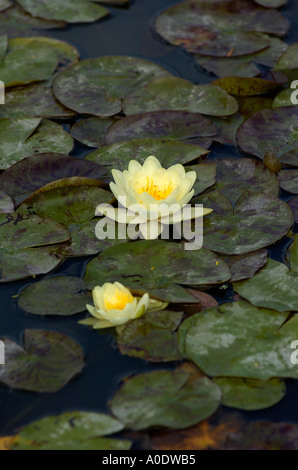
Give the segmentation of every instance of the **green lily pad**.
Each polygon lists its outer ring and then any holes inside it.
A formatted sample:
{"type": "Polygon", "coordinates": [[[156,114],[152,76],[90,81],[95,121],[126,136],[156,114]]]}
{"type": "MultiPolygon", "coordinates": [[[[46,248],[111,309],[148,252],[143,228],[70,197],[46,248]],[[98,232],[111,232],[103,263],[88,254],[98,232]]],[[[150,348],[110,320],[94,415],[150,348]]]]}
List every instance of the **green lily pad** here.
{"type": "Polygon", "coordinates": [[[202,164],[194,165],[185,167],[186,172],[189,171],[196,171],[197,175],[196,180],[194,184],[194,194],[197,195],[201,193],[215,184],[216,180],[216,163],[204,163],[202,164]]]}
{"type": "Polygon", "coordinates": [[[33,16],[48,20],[61,20],[70,23],[87,23],[94,22],[108,15],[110,11],[105,8],[90,1],[74,0],[66,0],[61,4],[60,0],[17,0],[17,3],[27,12],[33,16]]]}
{"type": "Polygon", "coordinates": [[[284,381],[276,378],[267,381],[263,381],[254,379],[232,378],[220,377],[213,380],[223,392],[222,403],[223,405],[244,410],[258,410],[268,408],[279,402],[284,396],[286,392],[286,387],[284,381]]]}
{"type": "Polygon", "coordinates": [[[0,11],[6,10],[8,8],[12,6],[12,2],[9,0],[0,0],[0,11]]]}
{"type": "Polygon", "coordinates": [[[0,106],[0,117],[3,118],[37,117],[58,118],[71,117],[75,115],[74,111],[69,110],[59,103],[54,97],[51,89],[39,84],[32,84],[22,88],[11,89],[6,92],[5,99],[5,105],[0,106]]]}
{"type": "Polygon", "coordinates": [[[86,304],[90,302],[90,295],[87,293],[84,282],[80,278],[64,276],[60,276],[43,280],[27,287],[21,292],[18,302],[18,306],[27,312],[37,315],[69,316],[86,311],[86,304]]]}
{"type": "Polygon", "coordinates": [[[292,170],[281,170],[278,174],[279,183],[281,188],[289,192],[296,194],[298,194],[298,170],[294,170],[290,169],[292,170]]]}
{"type": "Polygon", "coordinates": [[[298,54],[298,42],[291,44],[288,48],[281,56],[277,62],[274,67],[275,70],[280,71],[286,74],[288,77],[290,81],[297,79],[298,65],[297,52],[298,54]]]}
{"type": "Polygon", "coordinates": [[[108,130],[115,121],[115,120],[110,118],[104,119],[99,118],[95,117],[91,117],[77,122],[73,125],[70,132],[73,137],[79,142],[90,147],[99,147],[105,144],[105,136],[108,130]]]}
{"type": "Polygon", "coordinates": [[[266,249],[262,249],[251,253],[247,253],[242,255],[224,256],[223,258],[229,267],[232,274],[231,282],[239,281],[245,279],[252,278],[256,273],[260,269],[266,264],[267,260],[268,253],[266,249]]]}
{"type": "MultiPolygon", "coordinates": [[[[62,21],[49,20],[45,20],[40,18],[36,18],[25,12],[21,7],[14,3],[10,8],[0,13],[0,22],[2,27],[2,23],[10,25],[21,26],[21,30],[32,32],[32,35],[34,35],[34,31],[30,30],[30,28],[35,29],[45,29],[43,30],[61,28],[65,27],[65,23],[62,21]]],[[[25,34],[11,35],[10,33],[8,37],[18,37],[25,36],[25,34]]]]}
{"type": "Polygon", "coordinates": [[[295,223],[298,223],[298,195],[291,200],[290,199],[289,203],[288,203],[293,213],[294,217],[295,223]]]}
{"type": "Polygon", "coordinates": [[[11,388],[44,393],[52,393],[56,392],[62,388],[76,375],[81,372],[84,366],[84,355],[83,350],[79,344],[68,336],[60,332],[44,330],[32,330],[28,329],[24,331],[23,347],[8,338],[4,339],[6,358],[6,366],[0,369],[0,382],[11,388]]]}
{"type": "Polygon", "coordinates": [[[145,86],[131,93],[124,99],[123,108],[125,114],[130,115],[145,112],[149,112],[161,110],[172,110],[185,111],[204,114],[214,116],[229,116],[238,111],[238,104],[234,97],[230,96],[224,89],[212,84],[205,84],[195,85],[187,80],[176,77],[162,77],[151,81],[145,86]]]}
{"type": "Polygon", "coordinates": [[[242,56],[234,58],[232,57],[213,57],[203,56],[196,54],[196,64],[203,68],[205,70],[219,77],[227,77],[231,76],[244,77],[254,77],[260,74],[260,70],[255,64],[250,61],[250,56],[242,56]]]}
{"type": "Polygon", "coordinates": [[[167,9],[158,16],[155,22],[155,27],[159,35],[168,42],[174,45],[183,46],[187,51],[194,52],[209,56],[219,56],[223,57],[229,54],[235,56],[250,54],[261,50],[268,46],[268,40],[257,33],[270,33],[276,35],[284,35],[290,26],[287,20],[279,11],[265,9],[245,0],[235,1],[237,0],[208,2],[195,0],[197,1],[184,1],[167,9]]]}
{"type": "Polygon", "coordinates": [[[121,353],[129,356],[136,357],[152,362],[167,362],[180,360],[181,356],[178,350],[176,330],[180,324],[183,317],[183,313],[166,310],[159,312],[150,312],[138,319],[131,321],[121,329],[117,339],[117,344],[121,353]]]}
{"type": "Polygon", "coordinates": [[[126,117],[114,123],[109,130],[105,138],[107,145],[134,139],[147,138],[187,141],[185,143],[197,143],[193,141],[198,138],[208,138],[216,136],[217,132],[215,127],[210,120],[197,114],[180,111],[156,111],[158,112],[143,113],[126,117]]]}
{"type": "Polygon", "coordinates": [[[267,109],[261,110],[256,113],[240,126],[237,136],[237,141],[240,148],[243,151],[263,159],[266,152],[270,150],[274,152],[278,158],[290,151],[298,147],[298,116],[295,107],[283,107],[285,108],[267,109]]]}
{"type": "Polygon", "coordinates": [[[285,83],[287,79],[284,81],[280,81],[266,80],[261,78],[249,77],[240,77],[226,76],[228,77],[221,78],[213,82],[213,84],[219,86],[228,93],[235,96],[253,96],[257,95],[271,92],[285,83]]]}
{"type": "Polygon", "coordinates": [[[256,3],[262,6],[270,8],[278,8],[286,4],[287,4],[288,0],[254,0],[256,3]]]}
{"type": "Polygon", "coordinates": [[[59,74],[55,80],[53,86],[54,93],[58,100],[67,107],[81,114],[91,114],[100,117],[110,117],[122,111],[122,100],[128,93],[145,84],[157,77],[170,75],[168,71],[153,62],[137,58],[124,56],[105,56],[102,57],[84,60],[67,68],[63,73],[59,74]]]}
{"type": "Polygon", "coordinates": [[[14,204],[10,196],[7,194],[2,190],[0,190],[0,212],[1,214],[6,213],[13,213],[14,211],[14,204]]]}
{"type": "Polygon", "coordinates": [[[288,248],[286,256],[286,262],[288,266],[292,273],[298,273],[298,236],[296,233],[294,236],[294,240],[290,245],[288,248]]]}
{"type": "Polygon", "coordinates": [[[7,35],[6,36],[5,34],[0,36],[0,60],[2,61],[6,53],[7,49],[8,42],[7,35]]]}
{"type": "MultiPolygon", "coordinates": [[[[110,171],[115,168],[123,171],[127,169],[129,163],[132,158],[143,164],[146,159],[149,155],[155,155],[159,160],[161,164],[165,169],[173,165],[179,163],[183,164],[195,160],[208,153],[208,151],[198,146],[169,140],[148,138],[146,139],[134,139],[127,142],[117,143],[103,147],[87,155],[85,159],[105,166],[110,171]]],[[[203,177],[209,181],[208,177],[212,171],[209,165],[203,168],[206,170],[203,177]],[[208,168],[210,171],[207,175],[208,168]]]]}
{"type": "Polygon", "coordinates": [[[223,304],[217,308],[208,309],[191,317],[183,322],[178,331],[178,341],[180,352],[187,358],[192,361],[205,373],[210,376],[218,376],[251,378],[265,380],[277,377],[283,377],[298,378],[298,371],[296,365],[291,363],[291,342],[297,338],[298,330],[298,316],[294,316],[285,323],[289,314],[255,307],[244,301],[223,304]]]}
{"type": "Polygon", "coordinates": [[[194,302],[194,298],[178,285],[194,285],[218,284],[229,280],[231,276],[230,272],[225,262],[221,260],[212,252],[203,248],[192,251],[185,251],[183,244],[158,240],[142,240],[137,242],[124,243],[107,249],[96,258],[88,263],[86,270],[85,281],[90,289],[105,282],[111,282],[118,281],[132,289],[144,291],[163,300],[171,302],[194,302]]]}
{"type": "Polygon", "coordinates": [[[36,41],[34,41],[29,44],[17,47],[7,53],[4,59],[0,65],[0,70],[1,80],[5,83],[6,87],[16,86],[49,79],[54,72],[58,64],[57,54],[53,48],[43,45],[36,41]]]}
{"type": "Polygon", "coordinates": [[[113,197],[111,193],[103,189],[96,186],[89,186],[85,185],[75,186],[66,186],[56,188],[34,195],[27,200],[21,207],[24,213],[28,210],[35,213],[41,217],[47,217],[65,226],[69,226],[73,224],[81,224],[88,221],[94,217],[96,208],[99,204],[110,203],[113,197]]]}
{"type": "Polygon", "coordinates": [[[245,426],[245,430],[230,433],[225,444],[225,449],[242,450],[270,450],[274,451],[279,450],[297,450],[298,446],[298,425],[287,422],[280,423],[256,421],[258,422],[252,422],[245,426]]]}
{"type": "Polygon", "coordinates": [[[254,305],[261,307],[270,308],[281,312],[290,311],[298,312],[297,285],[298,287],[298,275],[295,269],[291,272],[286,265],[271,259],[268,259],[266,266],[259,271],[254,277],[248,280],[237,282],[233,284],[234,290],[254,305]]]}
{"type": "Polygon", "coordinates": [[[274,108],[291,106],[295,106],[291,101],[291,97],[294,91],[294,90],[290,88],[285,88],[287,89],[282,90],[274,99],[272,107],[274,108]]]}
{"type": "Polygon", "coordinates": [[[69,154],[73,147],[73,140],[71,136],[63,130],[63,127],[51,121],[45,120],[41,121],[41,118],[24,118],[10,119],[4,118],[0,120],[0,168],[4,169],[8,168],[15,163],[35,153],[43,153],[52,152],[69,154]]]}
{"type": "Polygon", "coordinates": [[[214,210],[213,212],[204,218],[204,247],[222,254],[234,255],[248,253],[268,246],[276,242],[286,235],[293,224],[293,216],[287,204],[279,199],[263,193],[254,193],[246,192],[242,194],[234,207],[228,199],[219,190],[203,196],[198,196],[193,203],[199,203],[214,210]]]}
{"type": "Polygon", "coordinates": [[[135,376],[126,380],[120,389],[110,402],[111,409],[114,415],[125,424],[126,428],[138,430],[159,426],[175,429],[182,429],[193,425],[212,415],[218,407],[221,397],[220,389],[205,376],[190,380],[190,373],[178,370],[174,371],[160,370],[135,376]]]}
{"type": "Polygon", "coordinates": [[[67,155],[52,153],[45,153],[30,156],[13,165],[0,175],[0,186],[19,204],[27,198],[33,193],[41,188],[54,182],[66,185],[74,180],[81,184],[89,179],[100,181],[105,177],[106,171],[104,167],[92,162],[81,160],[67,155]]]}
{"type": "Polygon", "coordinates": [[[62,413],[62,415],[45,417],[26,426],[14,437],[11,450],[113,450],[129,450],[131,442],[127,441],[112,439],[102,439],[101,437],[107,435],[117,433],[123,429],[123,424],[114,418],[104,414],[91,412],[75,412],[62,413]]]}

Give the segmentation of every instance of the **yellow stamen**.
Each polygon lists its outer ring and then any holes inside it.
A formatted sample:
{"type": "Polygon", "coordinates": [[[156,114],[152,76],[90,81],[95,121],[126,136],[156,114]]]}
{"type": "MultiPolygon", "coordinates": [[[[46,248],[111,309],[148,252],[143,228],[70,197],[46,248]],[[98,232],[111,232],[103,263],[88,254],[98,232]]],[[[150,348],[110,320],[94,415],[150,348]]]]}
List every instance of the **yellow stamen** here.
{"type": "Polygon", "coordinates": [[[146,177],[147,183],[147,184],[142,186],[140,185],[136,185],[135,189],[138,194],[140,194],[144,192],[146,192],[152,196],[157,200],[159,200],[166,199],[169,194],[173,191],[174,187],[173,183],[171,182],[166,185],[168,186],[163,187],[163,188],[155,184],[152,178],[146,177]]]}
{"type": "Polygon", "coordinates": [[[113,309],[119,310],[123,310],[127,303],[132,303],[134,299],[131,293],[123,293],[122,291],[118,291],[114,293],[114,295],[107,296],[104,298],[104,302],[106,309],[110,310],[113,309]]]}

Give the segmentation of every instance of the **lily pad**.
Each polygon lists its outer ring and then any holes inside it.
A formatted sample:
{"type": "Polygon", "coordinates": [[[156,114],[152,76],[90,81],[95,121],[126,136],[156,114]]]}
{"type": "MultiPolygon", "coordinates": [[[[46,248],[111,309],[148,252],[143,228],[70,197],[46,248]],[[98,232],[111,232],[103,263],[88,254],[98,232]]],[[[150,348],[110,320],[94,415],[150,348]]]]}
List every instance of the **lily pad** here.
{"type": "Polygon", "coordinates": [[[9,0],[0,0],[0,11],[2,11],[12,6],[12,2],[9,0]]]}
{"type": "Polygon", "coordinates": [[[4,339],[6,355],[6,366],[0,369],[0,382],[11,388],[38,392],[43,393],[54,393],[62,388],[76,375],[81,372],[84,366],[84,354],[80,345],[68,336],[60,332],[44,330],[30,330],[28,329],[24,331],[23,347],[8,338],[4,339]]]}
{"type": "Polygon", "coordinates": [[[279,199],[263,193],[256,193],[246,192],[242,194],[234,207],[228,199],[219,190],[203,196],[198,196],[193,203],[199,203],[214,210],[213,212],[204,218],[204,247],[215,251],[224,254],[232,255],[248,253],[268,246],[276,242],[286,235],[293,224],[293,216],[287,204],[279,199]]]}
{"type": "Polygon", "coordinates": [[[262,6],[270,8],[278,8],[286,4],[287,4],[288,0],[254,0],[256,3],[262,6]]]}
{"type": "Polygon", "coordinates": [[[298,223],[298,196],[295,197],[288,202],[290,203],[288,203],[293,213],[294,217],[295,223],[298,223]]]}
{"type": "MultiPolygon", "coordinates": [[[[146,159],[149,155],[156,155],[163,167],[167,168],[175,164],[179,163],[183,164],[195,160],[208,153],[208,151],[198,146],[169,140],[148,138],[146,139],[134,139],[127,142],[112,144],[101,148],[87,155],[85,159],[105,166],[110,171],[115,168],[123,171],[127,169],[129,163],[132,158],[143,164],[146,159]]],[[[206,167],[205,178],[209,179],[207,173],[208,169],[212,172],[211,167],[206,167]]]]}
{"type": "Polygon", "coordinates": [[[100,117],[107,117],[112,116],[118,113],[122,110],[122,100],[128,93],[145,84],[155,78],[162,76],[170,76],[169,72],[165,69],[153,62],[137,58],[124,56],[106,56],[102,57],[84,60],[77,63],[69,67],[55,78],[53,87],[54,93],[58,100],[67,107],[81,114],[91,114],[100,117]]]}
{"type": "Polygon", "coordinates": [[[226,406],[243,410],[258,410],[268,408],[279,402],[284,396],[286,392],[286,387],[284,381],[276,378],[267,381],[263,381],[254,379],[232,378],[220,377],[213,380],[220,388],[223,393],[222,404],[226,406]]]}
{"type": "Polygon", "coordinates": [[[254,277],[248,280],[237,282],[233,284],[234,290],[254,305],[261,307],[270,308],[281,312],[290,311],[298,312],[297,285],[298,287],[298,275],[296,271],[291,272],[286,265],[271,259],[268,259],[266,266],[259,271],[254,277]]]}
{"type": "Polygon", "coordinates": [[[224,89],[212,84],[205,84],[195,85],[187,80],[176,77],[162,77],[151,81],[145,86],[131,93],[124,99],[123,108],[125,114],[130,115],[145,112],[149,112],[161,110],[172,110],[185,111],[204,114],[212,116],[229,116],[238,111],[238,104],[234,97],[230,96],[224,89]]]}
{"type": "Polygon", "coordinates": [[[73,125],[70,132],[73,137],[79,142],[87,146],[92,147],[99,147],[105,144],[105,136],[108,130],[115,121],[114,119],[106,118],[108,119],[103,119],[95,117],[91,117],[77,122],[73,125]]]}
{"type": "Polygon", "coordinates": [[[298,378],[297,366],[291,363],[291,342],[297,338],[298,330],[298,315],[285,322],[290,314],[255,307],[244,301],[240,302],[226,303],[216,308],[209,309],[193,316],[183,322],[178,331],[178,341],[180,352],[187,358],[192,361],[205,373],[210,376],[218,376],[251,378],[265,380],[277,377],[285,377],[298,378]]]}
{"type": "Polygon", "coordinates": [[[180,111],[156,111],[158,112],[142,113],[124,118],[114,123],[109,130],[105,138],[107,145],[129,140],[143,138],[148,138],[189,141],[187,143],[197,143],[193,141],[198,138],[211,138],[217,134],[216,128],[210,120],[197,114],[180,111]]]}
{"type": "Polygon", "coordinates": [[[105,8],[90,1],[74,0],[65,0],[62,5],[60,0],[17,0],[17,3],[27,12],[33,16],[48,20],[61,20],[70,23],[87,23],[94,22],[108,15],[110,11],[105,8]]]}
{"type": "Polygon", "coordinates": [[[0,190],[0,212],[1,214],[6,213],[13,213],[14,211],[14,204],[10,196],[7,194],[2,190],[0,190]]]}
{"type": "Polygon", "coordinates": [[[194,298],[178,285],[195,285],[218,284],[229,280],[231,275],[226,263],[218,258],[214,253],[205,249],[190,251],[185,251],[183,244],[158,240],[143,240],[134,242],[126,243],[107,249],[96,258],[88,263],[85,278],[86,283],[90,289],[105,282],[112,282],[117,281],[133,289],[148,292],[152,295],[169,302],[183,302],[194,303],[194,298]]]}
{"type": "Polygon", "coordinates": [[[114,450],[129,450],[131,443],[126,440],[106,439],[101,437],[103,436],[119,432],[123,429],[123,424],[114,418],[104,414],[89,412],[78,412],[74,411],[57,416],[50,416],[41,419],[24,427],[13,439],[11,450],[114,450]]]}
{"type": "Polygon", "coordinates": [[[194,194],[197,195],[201,193],[215,184],[216,180],[216,163],[204,163],[202,164],[194,165],[185,167],[186,172],[189,171],[196,171],[197,177],[193,187],[194,189],[194,194]]]}
{"type": "Polygon", "coordinates": [[[155,27],[159,35],[171,44],[184,46],[187,51],[199,53],[203,55],[216,56],[225,56],[229,54],[235,56],[250,54],[261,50],[268,46],[268,40],[255,32],[270,33],[276,35],[284,35],[290,26],[287,20],[280,12],[272,9],[268,10],[258,6],[252,2],[244,0],[237,0],[208,2],[198,1],[184,1],[165,10],[155,21],[155,27]]]}
{"type": "Polygon", "coordinates": [[[86,311],[86,304],[90,302],[90,296],[87,292],[85,286],[84,281],[79,278],[64,276],[59,276],[40,281],[39,283],[33,284],[25,288],[20,294],[18,302],[18,306],[27,312],[37,315],[69,316],[86,311]]]}
{"type": "Polygon", "coordinates": [[[261,78],[249,77],[240,77],[226,76],[228,77],[221,78],[213,82],[213,84],[219,86],[228,93],[235,96],[253,96],[257,95],[271,92],[282,85],[287,82],[287,77],[284,81],[280,81],[266,80],[261,78]]]}
{"type": "Polygon", "coordinates": [[[81,224],[91,219],[95,216],[95,209],[100,204],[110,203],[113,197],[111,193],[103,189],[96,186],[89,186],[85,185],[75,186],[68,186],[66,185],[60,188],[50,189],[47,191],[31,196],[21,207],[23,212],[29,211],[35,213],[41,217],[47,217],[65,226],[69,226],[73,224],[81,224]]]}
{"type": "Polygon", "coordinates": [[[160,370],[135,376],[126,380],[120,389],[110,402],[111,409],[114,415],[125,424],[126,428],[138,430],[159,426],[175,429],[186,428],[195,424],[212,415],[218,407],[221,396],[220,389],[206,377],[202,377],[190,380],[190,373],[178,370],[174,371],[160,370]]]}
{"type": "Polygon", "coordinates": [[[120,330],[117,340],[117,344],[121,353],[129,356],[136,357],[152,362],[163,362],[176,361],[181,359],[181,355],[178,351],[176,330],[180,324],[183,317],[183,312],[173,312],[166,309],[161,312],[156,312],[148,313],[144,316],[130,322],[120,330]]]}
{"type": "Polygon", "coordinates": [[[290,169],[292,170],[281,170],[278,174],[279,183],[281,188],[289,192],[296,194],[298,194],[298,170],[290,169]]]}
{"type": "Polygon", "coordinates": [[[231,433],[227,438],[225,447],[226,449],[241,450],[273,450],[297,450],[298,446],[298,428],[297,424],[287,422],[283,423],[278,423],[263,421],[265,422],[259,421],[247,424],[244,430],[231,433]]]}
{"type": "Polygon", "coordinates": [[[281,71],[287,75],[290,81],[293,80],[297,79],[298,65],[298,61],[297,57],[298,51],[298,42],[295,43],[290,45],[287,50],[283,53],[277,62],[274,67],[275,70],[281,71]]]}
{"type": "Polygon", "coordinates": [[[7,34],[6,36],[5,34],[0,36],[0,60],[2,61],[6,53],[7,49],[8,40],[7,39],[7,34]]]}
{"type": "Polygon", "coordinates": [[[33,155],[16,163],[0,175],[0,186],[19,204],[36,191],[45,186],[53,182],[60,183],[66,185],[73,181],[77,181],[78,185],[91,179],[95,182],[100,181],[105,177],[106,171],[104,167],[92,162],[81,160],[64,154],[48,153],[33,155]]]}
{"type": "Polygon", "coordinates": [[[4,118],[0,120],[0,168],[4,169],[8,168],[15,163],[35,153],[43,153],[52,152],[69,154],[73,147],[73,140],[71,136],[63,130],[63,127],[51,121],[45,120],[41,121],[41,118],[22,118],[10,119],[4,118]]]}
{"type": "MultiPolygon", "coordinates": [[[[18,4],[14,3],[10,8],[0,13],[0,23],[11,25],[13,24],[22,26],[22,30],[30,32],[30,28],[35,29],[45,29],[43,30],[61,28],[65,27],[65,22],[61,21],[49,20],[45,20],[40,18],[36,18],[25,12],[18,4]]],[[[9,37],[18,37],[25,36],[24,34],[20,34],[15,36],[10,34],[9,33],[9,37]]],[[[34,31],[32,31],[32,35],[34,35],[34,31]]]]}
{"type": "Polygon", "coordinates": [[[223,258],[228,265],[232,274],[231,282],[239,281],[245,279],[252,278],[256,273],[260,269],[267,263],[267,259],[268,253],[266,249],[262,249],[251,253],[247,253],[243,255],[225,256],[223,258]]]}
{"type": "Polygon", "coordinates": [[[274,108],[291,106],[295,106],[291,101],[291,97],[293,93],[294,90],[290,88],[287,88],[283,90],[275,97],[272,107],[274,108]]]}
{"type": "Polygon", "coordinates": [[[295,107],[284,107],[273,109],[265,109],[257,112],[240,126],[237,136],[237,141],[240,148],[243,151],[263,159],[266,152],[270,150],[274,152],[278,158],[290,151],[298,147],[298,115],[295,107]]]}
{"type": "Polygon", "coordinates": [[[260,70],[255,64],[250,61],[250,56],[242,56],[234,58],[232,57],[214,57],[202,56],[196,53],[196,64],[203,68],[205,70],[219,77],[237,76],[238,77],[254,77],[260,74],[260,70]]]}

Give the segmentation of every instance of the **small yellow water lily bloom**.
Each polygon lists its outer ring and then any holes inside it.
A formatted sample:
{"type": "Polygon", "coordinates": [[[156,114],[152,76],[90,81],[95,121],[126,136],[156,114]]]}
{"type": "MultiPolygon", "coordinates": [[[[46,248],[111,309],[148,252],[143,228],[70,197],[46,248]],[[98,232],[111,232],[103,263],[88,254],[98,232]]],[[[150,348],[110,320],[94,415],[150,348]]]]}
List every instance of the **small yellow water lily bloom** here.
{"type": "Polygon", "coordinates": [[[186,172],[184,167],[180,164],[175,164],[167,169],[163,168],[155,156],[149,156],[142,165],[134,159],[129,162],[128,170],[122,171],[113,168],[112,173],[115,182],[110,182],[110,188],[116,198],[123,208],[114,209],[103,204],[97,207],[96,215],[104,215],[120,223],[139,225],[139,229],[144,239],[153,239],[158,237],[162,231],[164,225],[175,224],[185,220],[189,220],[211,213],[212,209],[193,208],[186,213],[181,210],[191,199],[195,193],[193,187],[197,176],[195,171],[186,172]]]}
{"type": "Polygon", "coordinates": [[[119,326],[131,320],[141,317],[145,312],[162,310],[167,307],[168,303],[152,299],[149,296],[147,292],[141,297],[134,297],[129,290],[119,282],[113,283],[105,283],[102,287],[98,286],[94,288],[92,293],[94,306],[88,305],[86,307],[92,317],[81,321],[78,323],[94,327],[94,329],[99,329],[119,326]]]}

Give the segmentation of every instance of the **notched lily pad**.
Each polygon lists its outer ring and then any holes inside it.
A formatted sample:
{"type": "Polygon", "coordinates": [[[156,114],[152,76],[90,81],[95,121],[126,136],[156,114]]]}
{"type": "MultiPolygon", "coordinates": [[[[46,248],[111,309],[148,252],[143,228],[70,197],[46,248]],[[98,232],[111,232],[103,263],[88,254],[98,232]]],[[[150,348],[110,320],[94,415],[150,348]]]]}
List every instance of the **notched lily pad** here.
{"type": "Polygon", "coordinates": [[[6,358],[6,365],[0,369],[0,382],[11,388],[44,393],[54,393],[62,388],[76,375],[81,372],[84,366],[84,354],[80,345],[68,336],[59,332],[44,330],[30,330],[28,329],[24,331],[23,347],[8,338],[4,339],[6,358]]]}

